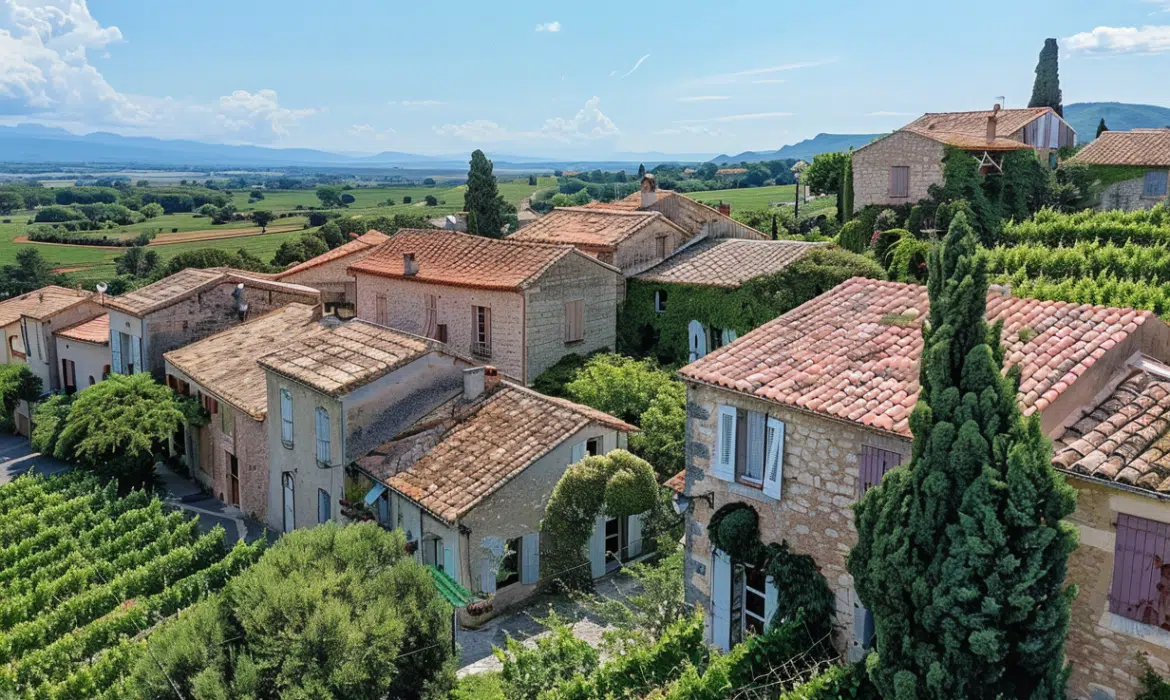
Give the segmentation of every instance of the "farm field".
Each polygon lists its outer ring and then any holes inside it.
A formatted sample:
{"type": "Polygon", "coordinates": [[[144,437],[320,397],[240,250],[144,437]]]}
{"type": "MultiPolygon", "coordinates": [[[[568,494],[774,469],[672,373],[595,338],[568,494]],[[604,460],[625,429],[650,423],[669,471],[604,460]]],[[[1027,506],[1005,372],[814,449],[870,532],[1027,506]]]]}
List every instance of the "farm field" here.
{"type": "Polygon", "coordinates": [[[732,210],[741,209],[763,209],[776,204],[793,202],[795,190],[795,185],[780,185],[767,187],[714,190],[685,193],[689,197],[698,201],[706,203],[722,201],[732,205],[732,210]]]}
{"type": "Polygon", "coordinates": [[[152,626],[220,588],[236,574],[259,558],[265,544],[228,546],[222,528],[200,535],[196,521],[179,512],[166,512],[161,501],[140,490],[121,498],[114,483],[103,487],[95,479],[78,471],[52,477],[24,476],[0,488],[0,540],[8,545],[0,550],[0,695],[70,698],[97,697],[117,681],[143,651],[138,637],[152,626]]]}

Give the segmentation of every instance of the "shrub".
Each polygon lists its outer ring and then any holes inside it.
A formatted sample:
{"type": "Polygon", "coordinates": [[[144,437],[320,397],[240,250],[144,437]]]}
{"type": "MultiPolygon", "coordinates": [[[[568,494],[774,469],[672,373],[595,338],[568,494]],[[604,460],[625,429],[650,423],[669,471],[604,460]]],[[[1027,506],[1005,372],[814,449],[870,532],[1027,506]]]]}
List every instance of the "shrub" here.
{"type": "Polygon", "coordinates": [[[660,392],[676,381],[669,373],[661,369],[651,360],[639,360],[616,354],[599,354],[592,357],[577,373],[575,379],[566,385],[566,392],[571,399],[636,424],[660,392]]]}
{"type": "Polygon", "coordinates": [[[0,430],[12,431],[14,424],[13,415],[20,401],[35,401],[42,392],[42,382],[25,364],[7,364],[0,366],[0,408],[4,412],[0,416],[0,430]]]}
{"type": "Polygon", "coordinates": [[[493,652],[503,665],[500,678],[505,689],[505,696],[510,699],[537,700],[546,691],[579,674],[583,675],[594,672],[598,662],[598,654],[588,643],[574,636],[571,627],[565,623],[550,609],[549,617],[538,621],[548,630],[548,634],[536,638],[533,646],[529,647],[507,635],[504,650],[496,648],[493,652]]]}
{"type": "Polygon", "coordinates": [[[411,204],[412,202],[412,197],[408,195],[404,195],[402,199],[403,200],[403,204],[411,204]]]}
{"type": "Polygon", "coordinates": [[[871,235],[863,230],[861,221],[856,220],[850,220],[844,224],[838,236],[838,243],[841,248],[848,251],[859,254],[864,253],[868,245],[871,235]]]}
{"type": "Polygon", "coordinates": [[[32,449],[43,454],[49,455],[53,454],[59,435],[64,427],[74,396],[62,394],[56,394],[38,403],[33,418],[34,425],[30,438],[30,442],[32,449]]]}
{"type": "Polygon", "coordinates": [[[62,222],[86,218],[80,211],[71,207],[61,206],[47,206],[38,210],[34,218],[35,222],[62,222]]]}

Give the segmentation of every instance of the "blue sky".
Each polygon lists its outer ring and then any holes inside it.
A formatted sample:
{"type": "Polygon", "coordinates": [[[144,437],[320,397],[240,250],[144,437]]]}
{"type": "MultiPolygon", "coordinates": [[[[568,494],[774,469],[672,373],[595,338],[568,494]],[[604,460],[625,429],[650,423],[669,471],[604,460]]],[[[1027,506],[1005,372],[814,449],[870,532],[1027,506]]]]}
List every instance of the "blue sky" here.
{"type": "Polygon", "coordinates": [[[0,124],[32,122],[90,131],[353,152],[464,153],[479,146],[491,153],[603,157],[616,152],[711,153],[771,149],[823,132],[871,133],[893,129],[923,112],[986,108],[1001,94],[1009,107],[1027,103],[1036,59],[1045,37],[1061,38],[1061,80],[1065,102],[1115,100],[1170,105],[1170,0],[1033,0],[1026,2],[937,3],[903,0],[814,2],[535,3],[456,0],[434,3],[357,0],[337,4],[294,0],[203,0],[198,3],[112,0],[0,0],[0,124]]]}

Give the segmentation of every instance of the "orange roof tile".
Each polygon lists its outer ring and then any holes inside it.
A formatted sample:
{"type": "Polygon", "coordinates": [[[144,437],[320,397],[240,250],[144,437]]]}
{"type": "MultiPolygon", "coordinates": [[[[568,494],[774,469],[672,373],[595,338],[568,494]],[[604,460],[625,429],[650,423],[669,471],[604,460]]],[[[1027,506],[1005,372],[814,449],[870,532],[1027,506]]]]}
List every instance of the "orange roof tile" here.
{"type": "Polygon", "coordinates": [[[683,494],[685,490],[686,471],[684,469],[666,481],[664,485],[671,490],[678,494],[683,494]]]}
{"type": "MultiPolygon", "coordinates": [[[[641,192],[637,191],[624,198],[608,202],[594,201],[584,205],[584,208],[609,209],[617,210],[636,211],[642,209],[641,202],[641,192]]],[[[674,191],[657,189],[658,199],[674,195],[674,191]]]]}
{"type": "Polygon", "coordinates": [[[654,267],[636,276],[640,280],[648,282],[701,285],[728,288],[736,288],[752,278],[777,272],[805,256],[812,250],[824,247],[828,244],[793,241],[760,241],[745,239],[716,239],[702,241],[682,249],[654,267]]]}
{"type": "Polygon", "coordinates": [[[215,396],[243,411],[257,420],[264,420],[267,408],[267,388],[264,372],[257,360],[275,347],[299,341],[328,330],[318,315],[318,307],[293,303],[201,340],[164,354],[165,360],[215,396]]]}
{"type": "Polygon", "coordinates": [[[451,231],[403,229],[392,236],[365,258],[349,268],[350,272],[395,278],[405,278],[403,256],[412,253],[419,271],[408,279],[422,282],[487,289],[522,290],[533,284],[540,275],[554,263],[568,255],[580,255],[617,273],[616,269],[581,253],[571,246],[557,246],[506,239],[493,239],[451,231]]]}
{"type": "Polygon", "coordinates": [[[911,132],[953,147],[969,150],[1002,151],[1027,150],[1032,148],[1020,141],[1002,137],[998,137],[989,142],[985,136],[957,132],[939,131],[929,131],[924,129],[907,127],[901,130],[911,132]]]}
{"type": "MultiPolygon", "coordinates": [[[[919,390],[918,362],[922,349],[921,324],[929,305],[925,287],[855,277],[680,370],[684,378],[746,393],[763,399],[909,436],[908,420],[919,390]]],[[[988,294],[987,320],[1004,322],[1005,366],[1020,365],[1022,371],[1019,400],[1026,415],[1047,407],[1090,366],[1152,316],[1151,312],[1049,301],[1041,301],[988,294]],[[1027,342],[1019,338],[1023,328],[1031,329],[1027,342]]]]}
{"type": "Polygon", "coordinates": [[[684,235],[689,234],[658,212],[634,211],[580,207],[557,208],[511,235],[509,240],[584,246],[594,248],[612,248],[655,221],[664,222],[684,235]]]}
{"type": "Polygon", "coordinates": [[[85,320],[54,332],[57,337],[94,344],[108,345],[110,337],[109,328],[109,314],[105,313],[90,319],[85,320]]]}
{"type": "Polygon", "coordinates": [[[376,230],[372,230],[334,249],[282,271],[273,277],[279,279],[337,260],[368,251],[386,241],[390,237],[376,230]]]}
{"type": "Polygon", "coordinates": [[[623,432],[635,431],[636,427],[594,409],[560,399],[552,398],[510,383],[502,383],[499,389],[478,399],[450,420],[380,446],[370,457],[358,460],[364,470],[448,522],[453,523],[555,448],[591,423],[598,423],[623,432]]]}
{"type": "Polygon", "coordinates": [[[1054,442],[1055,454],[1052,464],[1059,469],[1165,494],[1170,492],[1170,381],[1139,370],[1129,375],[1114,391],[1090,412],[1068,428],[1062,436],[1054,442]]]}
{"type": "Polygon", "coordinates": [[[21,316],[28,316],[36,320],[44,320],[79,303],[88,300],[94,295],[90,292],[80,291],[54,285],[49,285],[40,289],[17,296],[0,303],[0,327],[6,326],[19,320],[21,316]]]}
{"type": "Polygon", "coordinates": [[[440,350],[443,346],[438,343],[356,319],[328,331],[303,338],[259,359],[259,366],[332,396],[339,396],[369,383],[434,350],[440,350]]]}
{"type": "Polygon", "coordinates": [[[1131,131],[1106,131],[1076,154],[1069,162],[1099,165],[1170,167],[1170,129],[1139,129],[1131,131]]]}
{"type": "Polygon", "coordinates": [[[245,272],[224,268],[187,268],[149,285],[117,297],[106,297],[106,307],[138,317],[172,305],[204,290],[225,282],[243,283],[250,287],[319,297],[319,291],[305,286],[274,281],[245,272]]]}
{"type": "MultiPolygon", "coordinates": [[[[938,132],[964,134],[986,138],[987,118],[993,114],[993,110],[978,110],[961,112],[927,113],[902,128],[922,132],[938,132]]],[[[1049,107],[1036,107],[1038,108],[1002,109],[998,112],[996,132],[1005,137],[1015,133],[1040,116],[1053,110],[1049,107]]]]}

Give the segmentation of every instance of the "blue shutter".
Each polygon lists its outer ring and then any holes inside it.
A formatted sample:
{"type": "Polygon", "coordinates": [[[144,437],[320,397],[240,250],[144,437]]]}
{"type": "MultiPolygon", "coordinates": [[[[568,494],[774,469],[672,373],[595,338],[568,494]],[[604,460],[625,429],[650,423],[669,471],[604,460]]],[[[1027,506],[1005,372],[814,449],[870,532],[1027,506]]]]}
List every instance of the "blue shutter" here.
{"type": "Polygon", "coordinates": [[[330,463],[330,428],[328,412],[323,407],[317,407],[316,412],[316,456],[319,463],[327,465],[330,463]]]}
{"type": "Polygon", "coordinates": [[[110,334],[111,362],[111,372],[117,374],[123,374],[124,372],[122,365],[121,344],[120,340],[121,332],[111,329],[110,334]]]}
{"type": "Polygon", "coordinates": [[[293,404],[291,394],[287,389],[280,389],[280,402],[281,436],[282,443],[287,447],[291,448],[293,444],[293,404]]]}
{"type": "Polygon", "coordinates": [[[323,489],[319,489],[318,516],[318,523],[324,523],[331,520],[331,501],[329,493],[323,489]]]}
{"type": "Polygon", "coordinates": [[[1168,171],[1160,170],[1147,171],[1144,181],[1143,197],[1161,197],[1167,195],[1168,175],[1168,171]]]}

